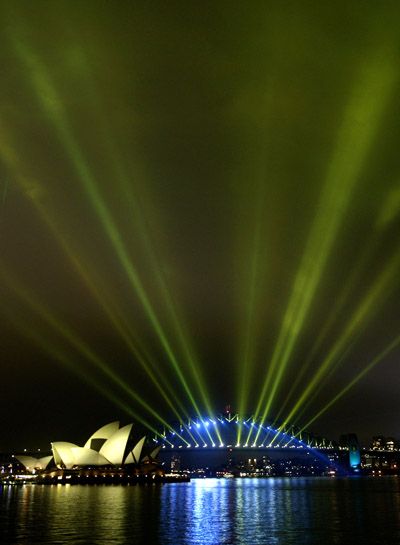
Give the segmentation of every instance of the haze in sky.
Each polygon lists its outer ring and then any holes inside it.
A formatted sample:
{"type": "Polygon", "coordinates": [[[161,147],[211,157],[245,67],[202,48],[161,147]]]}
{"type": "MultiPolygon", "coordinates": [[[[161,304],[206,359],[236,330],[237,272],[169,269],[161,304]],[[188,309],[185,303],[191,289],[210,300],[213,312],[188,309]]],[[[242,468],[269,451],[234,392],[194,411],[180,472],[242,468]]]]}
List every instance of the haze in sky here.
{"type": "Polygon", "coordinates": [[[84,440],[89,431],[117,418],[158,430],[171,421],[222,410],[229,403],[234,411],[275,421],[295,423],[332,438],[355,430],[363,439],[381,433],[399,437],[399,380],[400,166],[399,162],[400,6],[397,2],[243,2],[39,1],[0,1],[0,301],[0,408],[1,420],[0,449],[44,447],[56,439],[84,440]]]}

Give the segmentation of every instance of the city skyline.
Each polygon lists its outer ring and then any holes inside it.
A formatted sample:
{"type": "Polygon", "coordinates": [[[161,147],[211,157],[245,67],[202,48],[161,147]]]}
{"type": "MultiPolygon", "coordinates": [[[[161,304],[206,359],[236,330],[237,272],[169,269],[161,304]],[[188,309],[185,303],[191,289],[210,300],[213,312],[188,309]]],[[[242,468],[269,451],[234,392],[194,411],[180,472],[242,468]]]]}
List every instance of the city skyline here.
{"type": "MultiPolygon", "coordinates": [[[[274,5],[255,2],[252,7],[211,2],[199,7],[163,3],[35,2],[1,2],[0,57],[3,66],[0,107],[0,324],[2,335],[0,354],[0,413],[3,417],[0,450],[44,447],[59,432],[79,443],[104,421],[125,420],[154,432],[171,422],[220,413],[230,404],[233,413],[252,414],[262,422],[291,424],[336,440],[341,433],[357,433],[363,442],[381,434],[399,439],[400,273],[400,168],[397,146],[400,135],[397,97],[400,85],[399,6],[366,4],[360,12],[355,1],[329,6],[274,5]]],[[[247,432],[239,426],[239,443],[247,432]]]]}

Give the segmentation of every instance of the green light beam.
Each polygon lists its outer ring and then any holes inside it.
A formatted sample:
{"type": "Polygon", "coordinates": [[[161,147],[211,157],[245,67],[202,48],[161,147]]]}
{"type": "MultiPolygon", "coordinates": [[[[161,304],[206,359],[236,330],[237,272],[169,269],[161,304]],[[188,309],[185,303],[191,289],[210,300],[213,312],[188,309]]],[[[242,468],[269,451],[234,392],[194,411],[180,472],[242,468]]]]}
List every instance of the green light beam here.
{"type": "MultiPolygon", "coordinates": [[[[139,221],[138,227],[145,245],[146,249],[158,287],[162,296],[170,318],[170,322],[174,329],[177,340],[181,348],[185,361],[188,365],[194,382],[198,389],[203,403],[209,415],[212,416],[213,412],[205,383],[200,371],[201,367],[200,363],[194,354],[194,350],[182,324],[182,320],[178,316],[177,308],[172,298],[161,269],[160,264],[144,222],[139,221]]],[[[120,163],[114,163],[114,169],[118,174],[117,178],[123,181],[123,187],[131,205],[135,210],[134,217],[139,218],[141,212],[133,195],[127,179],[120,163]]],[[[196,411],[201,418],[201,413],[198,407],[196,411]]]]}
{"type": "Polygon", "coordinates": [[[300,433],[310,426],[314,422],[342,397],[357,383],[374,367],[379,363],[391,352],[400,344],[400,334],[391,342],[387,348],[386,348],[371,362],[359,373],[335,396],[314,416],[307,422],[300,432],[300,433]]]}
{"type": "Polygon", "coordinates": [[[34,88],[44,112],[55,128],[73,164],[87,194],[98,216],[126,274],[148,317],[188,397],[198,414],[199,408],[162,326],[152,306],[137,272],[129,257],[123,241],[115,223],[110,214],[107,207],[100,194],[94,179],[86,162],[72,134],[63,105],[43,65],[36,56],[32,53],[19,41],[15,41],[18,54],[30,71],[34,88]]]}
{"type": "Polygon", "coordinates": [[[397,253],[392,259],[389,266],[387,266],[373,285],[367,295],[361,302],[347,323],[343,332],[321,364],[300,396],[285,420],[285,423],[289,422],[296,414],[299,409],[319,384],[324,377],[327,371],[336,368],[340,353],[346,348],[346,344],[352,339],[362,325],[364,320],[368,319],[371,311],[375,310],[377,306],[382,299],[387,294],[390,284],[397,278],[400,265],[400,253],[397,253]]]}
{"type": "MultiPolygon", "coordinates": [[[[400,194],[400,190],[392,190],[388,195],[385,201],[378,212],[375,224],[376,230],[372,238],[369,242],[363,249],[361,255],[352,269],[340,294],[335,300],[334,305],[330,313],[328,318],[319,334],[306,359],[306,363],[302,365],[288,393],[277,414],[273,425],[279,420],[299,384],[312,363],[336,320],[340,316],[349,296],[359,281],[366,267],[371,260],[381,238],[389,224],[394,220],[400,209],[398,200],[400,194]]],[[[305,404],[302,410],[292,423],[294,424],[301,419],[303,413],[316,396],[319,390],[317,390],[305,404]]],[[[341,359],[345,358],[351,347],[351,344],[343,355],[341,359]]],[[[328,372],[325,382],[333,372],[328,372]]]]}
{"type": "Polygon", "coordinates": [[[110,379],[126,393],[129,395],[155,418],[164,425],[170,426],[147,402],[121,379],[76,333],[70,328],[59,320],[25,288],[14,279],[16,278],[11,279],[10,275],[2,268],[0,268],[0,276],[5,283],[36,313],[48,324],[61,335],[81,354],[97,369],[110,379]]]}
{"type": "Polygon", "coordinates": [[[0,155],[10,171],[14,172],[14,178],[35,207],[42,219],[60,244],[64,252],[83,281],[100,306],[104,311],[120,335],[149,377],[157,389],[179,420],[183,419],[182,414],[187,416],[183,405],[176,397],[176,393],[156,365],[153,360],[132,330],[122,318],[118,316],[118,312],[107,299],[105,295],[107,291],[104,286],[100,289],[98,279],[94,282],[93,271],[89,274],[87,268],[71,249],[71,245],[58,227],[57,223],[37,196],[41,194],[40,184],[29,181],[27,177],[21,174],[22,171],[15,153],[7,143],[0,129],[0,155]],[[172,399],[182,412],[177,411],[172,399]],[[151,362],[154,371],[150,366],[151,362]],[[171,397],[167,396],[167,391],[171,397]]]}
{"type": "Polygon", "coordinates": [[[317,209],[317,215],[311,230],[300,266],[294,282],[293,290],[286,310],[278,339],[261,392],[256,412],[258,416],[263,408],[261,421],[264,421],[269,412],[294,349],[335,241],[355,187],[389,99],[398,73],[397,64],[383,47],[368,64],[362,66],[355,86],[345,112],[342,124],[339,132],[336,146],[317,209]]]}
{"type": "MultiPolygon", "coordinates": [[[[256,193],[257,194],[255,220],[250,266],[249,290],[246,309],[246,321],[244,338],[242,341],[242,348],[240,351],[239,382],[238,405],[238,413],[242,415],[247,413],[247,405],[250,389],[249,385],[254,367],[254,361],[256,349],[255,345],[256,305],[258,276],[258,271],[260,256],[262,219],[263,210],[264,185],[260,179],[256,193]]],[[[237,442],[239,444],[241,440],[243,425],[241,421],[238,425],[237,442]]]]}
{"type": "Polygon", "coordinates": [[[92,374],[85,372],[82,367],[78,365],[59,348],[53,343],[49,341],[48,336],[32,328],[32,324],[19,319],[18,323],[14,316],[9,313],[8,318],[13,325],[17,329],[26,337],[30,339],[53,358],[62,364],[72,372],[84,380],[105,397],[111,401],[131,417],[135,418],[135,420],[143,424],[146,428],[160,436],[159,433],[153,425],[130,407],[122,402],[120,398],[112,394],[109,387],[105,387],[98,381],[94,378],[92,374]]]}
{"type": "Polygon", "coordinates": [[[319,392],[322,388],[325,383],[329,382],[329,380],[333,374],[346,360],[347,356],[348,356],[357,340],[357,338],[361,336],[362,331],[358,331],[355,335],[356,337],[348,346],[344,348],[342,353],[338,354],[336,364],[328,368],[325,374],[321,379],[320,386],[312,393],[308,396],[300,408],[289,422],[289,419],[286,417],[283,423],[279,429],[281,429],[286,425],[290,424],[294,426],[298,424],[301,420],[304,413],[306,412],[307,408],[317,396],[319,392]]]}
{"type": "MultiPolygon", "coordinates": [[[[183,320],[179,318],[177,309],[161,269],[160,263],[143,217],[141,208],[132,188],[131,177],[127,175],[123,162],[119,157],[119,153],[113,141],[110,137],[111,132],[106,124],[99,98],[90,75],[90,66],[82,49],[79,49],[79,59],[75,50],[74,60],[79,63],[79,69],[80,79],[84,79],[90,94],[92,108],[95,104],[96,115],[100,121],[99,126],[115,176],[128,200],[129,204],[133,211],[132,217],[136,224],[135,233],[139,233],[146,249],[158,287],[162,296],[180,346],[204,405],[209,415],[213,415],[211,404],[204,381],[200,371],[201,367],[188,335],[183,326],[183,320]]],[[[222,441],[218,430],[217,430],[218,437],[222,441]]],[[[200,411],[197,415],[201,417],[200,411]]]]}
{"type": "Polygon", "coordinates": [[[9,181],[8,178],[6,178],[3,185],[2,198],[2,208],[4,208],[8,192],[9,181]]]}
{"type": "Polygon", "coordinates": [[[316,388],[304,402],[299,410],[291,422],[291,424],[296,425],[301,421],[303,416],[307,409],[317,397],[319,392],[320,392],[326,383],[328,383],[333,374],[342,366],[351,352],[357,342],[358,338],[363,334],[361,330],[356,333],[353,341],[349,342],[348,346],[344,348],[343,353],[339,355],[337,361],[334,365],[327,369],[326,374],[321,378],[321,382],[316,388]]]}
{"type": "Polygon", "coordinates": [[[327,320],[319,333],[317,338],[310,351],[291,386],[289,391],[276,416],[274,424],[282,415],[290,401],[290,400],[304,376],[306,372],[314,361],[319,350],[326,339],[332,327],[340,315],[349,297],[359,281],[361,276],[364,272],[365,266],[370,262],[378,243],[381,233],[376,233],[373,237],[372,241],[364,248],[360,257],[353,268],[340,294],[335,300],[331,311],[327,320]]]}

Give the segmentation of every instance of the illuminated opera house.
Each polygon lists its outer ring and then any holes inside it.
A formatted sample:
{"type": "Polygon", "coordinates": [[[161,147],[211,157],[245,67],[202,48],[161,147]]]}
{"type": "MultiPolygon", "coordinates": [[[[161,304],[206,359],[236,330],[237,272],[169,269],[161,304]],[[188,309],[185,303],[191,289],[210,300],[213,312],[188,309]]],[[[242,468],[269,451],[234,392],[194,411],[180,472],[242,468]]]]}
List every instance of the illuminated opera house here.
{"type": "Polygon", "coordinates": [[[52,456],[37,458],[21,455],[16,456],[19,462],[28,470],[45,470],[53,465],[60,469],[72,470],[87,467],[117,467],[144,464],[148,462],[154,462],[160,449],[157,447],[145,455],[144,450],[146,436],[142,437],[136,444],[131,440],[132,424],[120,427],[118,420],[102,427],[89,437],[83,447],[69,442],[55,442],[51,443],[52,456]]]}

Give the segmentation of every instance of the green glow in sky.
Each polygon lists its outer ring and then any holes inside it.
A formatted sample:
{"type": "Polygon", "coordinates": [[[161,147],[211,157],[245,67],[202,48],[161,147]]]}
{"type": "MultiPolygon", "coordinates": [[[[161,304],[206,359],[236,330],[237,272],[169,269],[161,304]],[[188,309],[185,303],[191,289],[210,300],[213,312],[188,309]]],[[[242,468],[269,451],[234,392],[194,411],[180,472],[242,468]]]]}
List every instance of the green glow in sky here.
{"type": "MultiPolygon", "coordinates": [[[[358,413],[352,404],[361,391],[367,400],[385,391],[382,403],[394,414],[398,408],[398,395],[390,389],[398,348],[399,316],[400,166],[398,159],[399,38],[400,6],[387,2],[358,6],[357,2],[305,5],[259,2],[252,5],[213,3],[200,10],[163,3],[45,2],[24,1],[0,4],[0,54],[3,71],[0,99],[0,247],[2,279],[0,323],[4,336],[1,372],[24,391],[24,403],[32,402],[32,374],[44,393],[55,361],[60,380],[75,380],[100,396],[94,404],[104,414],[116,409],[134,416],[153,431],[158,424],[176,429],[192,417],[211,416],[230,404],[233,413],[250,414],[272,423],[322,426],[322,435],[336,434],[342,417],[358,413]]],[[[236,442],[251,444],[261,435],[239,422],[236,442]]],[[[6,410],[18,392],[0,391],[0,410],[6,410]]],[[[204,432],[204,442],[221,442],[218,426],[204,432]]],[[[75,417],[85,410],[86,396],[76,397],[75,417]]]]}

